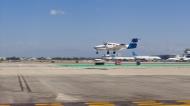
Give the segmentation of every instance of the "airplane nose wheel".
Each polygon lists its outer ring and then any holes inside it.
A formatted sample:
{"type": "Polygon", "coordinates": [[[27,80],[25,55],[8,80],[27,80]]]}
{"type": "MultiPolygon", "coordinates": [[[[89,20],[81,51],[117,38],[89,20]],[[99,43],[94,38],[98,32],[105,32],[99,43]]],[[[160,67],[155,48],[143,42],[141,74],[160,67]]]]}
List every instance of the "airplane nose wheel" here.
{"type": "Polygon", "coordinates": [[[96,51],[96,54],[98,54],[98,51],[96,51]]]}

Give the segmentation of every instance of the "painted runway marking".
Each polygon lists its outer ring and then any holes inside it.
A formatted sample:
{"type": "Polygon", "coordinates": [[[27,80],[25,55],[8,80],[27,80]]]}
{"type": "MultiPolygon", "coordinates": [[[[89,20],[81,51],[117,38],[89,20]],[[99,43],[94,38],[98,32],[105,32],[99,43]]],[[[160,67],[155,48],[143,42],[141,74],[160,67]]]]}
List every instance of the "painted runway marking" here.
{"type": "Polygon", "coordinates": [[[76,98],[62,93],[58,93],[56,99],[56,100],[61,101],[63,100],[68,101],[75,101],[80,100],[76,98]]]}
{"type": "Polygon", "coordinates": [[[12,106],[10,105],[2,105],[4,104],[0,105],[1,106],[12,106]]]}
{"type": "Polygon", "coordinates": [[[126,101],[118,102],[120,101],[116,102],[117,101],[113,102],[69,102],[61,103],[63,102],[55,103],[37,103],[35,104],[31,103],[21,104],[23,103],[19,104],[0,104],[0,106],[190,106],[190,100],[148,100],[146,101],[126,101]]]}
{"type": "Polygon", "coordinates": [[[150,100],[148,101],[142,101],[132,102],[138,105],[136,106],[158,106],[159,104],[159,106],[164,104],[156,101],[150,100]]]}
{"type": "Polygon", "coordinates": [[[117,106],[115,104],[108,102],[90,102],[85,104],[89,105],[87,106],[117,106]]]}
{"type": "Polygon", "coordinates": [[[177,102],[181,103],[190,104],[190,100],[178,100],[177,102]]]}
{"type": "Polygon", "coordinates": [[[190,100],[186,100],[176,101],[171,101],[174,103],[165,103],[161,101],[157,101],[152,100],[148,101],[141,101],[131,102],[137,105],[138,106],[190,106],[190,100]]]}
{"type": "Polygon", "coordinates": [[[52,103],[50,104],[35,104],[35,106],[65,106],[59,103],[52,103]]]}

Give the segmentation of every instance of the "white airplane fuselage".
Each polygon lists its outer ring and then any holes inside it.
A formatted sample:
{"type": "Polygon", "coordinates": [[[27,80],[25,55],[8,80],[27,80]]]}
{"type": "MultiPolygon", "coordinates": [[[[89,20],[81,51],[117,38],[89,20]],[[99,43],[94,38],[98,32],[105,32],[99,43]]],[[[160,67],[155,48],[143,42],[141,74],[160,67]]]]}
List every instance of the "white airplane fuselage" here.
{"type": "Polygon", "coordinates": [[[117,43],[108,43],[104,45],[100,45],[93,47],[97,50],[107,50],[114,51],[115,50],[116,51],[127,48],[128,45],[121,45],[117,43]]]}
{"type": "Polygon", "coordinates": [[[155,60],[161,60],[161,58],[157,56],[135,56],[135,59],[137,59],[149,61],[155,61],[153,60],[157,61],[155,60]]]}
{"type": "Polygon", "coordinates": [[[176,55],[176,56],[172,58],[169,58],[166,60],[171,61],[182,61],[183,59],[184,58],[178,55],[176,55]]]}

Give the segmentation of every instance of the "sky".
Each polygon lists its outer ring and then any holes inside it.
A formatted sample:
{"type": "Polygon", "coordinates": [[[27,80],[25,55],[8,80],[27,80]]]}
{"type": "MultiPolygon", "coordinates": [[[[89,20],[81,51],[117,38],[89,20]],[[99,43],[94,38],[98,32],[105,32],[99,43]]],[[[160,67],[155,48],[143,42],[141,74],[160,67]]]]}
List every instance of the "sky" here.
{"type": "MultiPolygon", "coordinates": [[[[134,51],[139,55],[148,55],[171,54],[182,54],[185,48],[190,48],[190,5],[190,0],[0,0],[0,57],[7,56],[18,56],[35,57],[44,56],[53,57],[57,56],[70,57],[92,57],[97,56],[93,47],[104,42],[129,43],[131,39],[136,37],[141,39],[138,45],[138,48],[133,50],[125,50],[120,52],[124,56],[130,56],[132,51],[134,51]]],[[[103,54],[102,52],[99,56],[103,54]]]]}

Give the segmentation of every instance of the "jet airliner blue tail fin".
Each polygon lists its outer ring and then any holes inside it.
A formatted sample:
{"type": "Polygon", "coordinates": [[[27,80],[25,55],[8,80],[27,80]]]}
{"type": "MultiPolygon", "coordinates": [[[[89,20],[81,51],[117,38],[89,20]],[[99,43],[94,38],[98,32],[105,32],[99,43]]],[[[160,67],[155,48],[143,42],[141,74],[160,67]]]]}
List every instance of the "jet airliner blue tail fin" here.
{"type": "Polygon", "coordinates": [[[137,47],[137,44],[139,39],[138,38],[134,38],[130,41],[132,42],[130,43],[127,49],[133,49],[137,47]]]}

